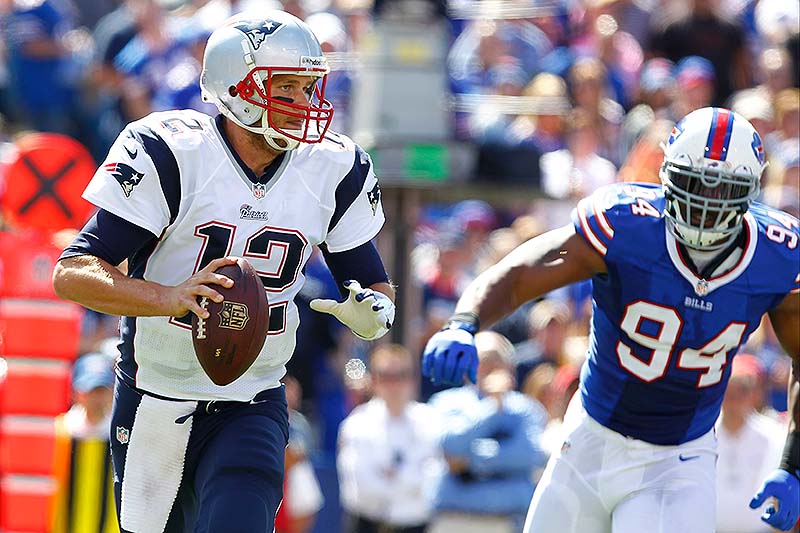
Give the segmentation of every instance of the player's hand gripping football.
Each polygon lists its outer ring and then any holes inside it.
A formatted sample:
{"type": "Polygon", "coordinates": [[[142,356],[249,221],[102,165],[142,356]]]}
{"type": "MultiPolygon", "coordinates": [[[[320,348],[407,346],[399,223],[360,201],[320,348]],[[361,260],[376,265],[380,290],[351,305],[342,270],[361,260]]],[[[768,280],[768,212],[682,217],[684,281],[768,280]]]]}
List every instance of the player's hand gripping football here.
{"type": "Polygon", "coordinates": [[[208,318],[208,312],[200,306],[198,297],[204,296],[218,303],[222,301],[223,297],[218,291],[212,288],[213,284],[230,289],[234,282],[224,275],[215,273],[215,270],[227,265],[236,264],[236,259],[231,257],[225,257],[213,260],[207,265],[185,281],[177,286],[169,287],[164,300],[167,307],[166,316],[182,317],[191,312],[201,318],[208,318]]]}
{"type": "Polygon", "coordinates": [[[311,309],[333,315],[341,322],[350,328],[355,335],[366,340],[375,340],[385,335],[392,326],[395,316],[395,305],[386,295],[368,288],[363,288],[356,280],[350,280],[343,283],[349,292],[347,299],[343,302],[326,299],[315,299],[310,302],[311,309]]]}
{"type": "Polygon", "coordinates": [[[477,379],[478,358],[473,333],[465,328],[459,327],[459,323],[453,323],[448,327],[434,334],[428,341],[424,350],[422,361],[422,373],[435,384],[443,384],[462,385],[465,373],[469,380],[475,383],[477,379]]]}
{"type": "Polygon", "coordinates": [[[785,470],[777,469],[763,483],[758,493],[754,496],[749,505],[754,509],[761,507],[769,498],[776,498],[777,506],[773,503],[769,503],[761,517],[762,520],[771,526],[783,531],[788,531],[797,523],[800,512],[800,470],[795,475],[785,470]]]}

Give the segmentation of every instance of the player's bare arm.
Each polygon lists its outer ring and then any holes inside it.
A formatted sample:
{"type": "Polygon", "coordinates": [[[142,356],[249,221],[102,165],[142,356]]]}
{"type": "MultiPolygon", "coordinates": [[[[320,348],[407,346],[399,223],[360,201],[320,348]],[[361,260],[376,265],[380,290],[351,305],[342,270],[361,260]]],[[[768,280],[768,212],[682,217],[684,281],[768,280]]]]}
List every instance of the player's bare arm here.
{"type": "Polygon", "coordinates": [[[462,384],[464,374],[474,383],[477,379],[477,354],[473,336],[482,325],[491,325],[524,303],[556,289],[606,271],[606,266],[601,256],[577,233],[571,224],[551,231],[532,239],[516,248],[503,259],[476,278],[467,288],[456,306],[456,312],[444,328],[429,340],[423,356],[423,374],[430,377],[434,383],[462,384]]]}
{"type": "Polygon", "coordinates": [[[800,426],[800,403],[798,399],[800,395],[800,293],[793,293],[786,296],[781,304],[769,313],[769,318],[776,335],[786,353],[792,358],[792,376],[789,382],[789,410],[792,415],[789,419],[789,431],[797,431],[800,426]]]}
{"type": "Polygon", "coordinates": [[[81,255],[63,259],[56,265],[53,275],[54,288],[58,296],[102,313],[124,316],[183,316],[190,312],[207,319],[208,313],[197,304],[197,296],[205,296],[217,302],[222,301],[222,296],[208,285],[231,286],[233,282],[226,277],[213,272],[224,265],[234,264],[235,260],[227,257],[213,260],[204,268],[177,286],[167,286],[140,279],[129,278],[116,267],[97,257],[90,255],[81,255]]]}
{"type": "Polygon", "coordinates": [[[788,531],[794,526],[800,513],[800,421],[800,293],[789,293],[777,307],[769,312],[770,320],[780,343],[793,360],[791,376],[788,387],[788,403],[789,415],[788,433],[780,468],[774,471],[765,479],[758,492],[750,502],[749,506],[755,510],[764,506],[764,511],[761,517],[763,521],[780,530],[788,531]]]}
{"type": "Polygon", "coordinates": [[[456,313],[472,313],[478,316],[483,325],[491,325],[524,303],[556,289],[606,271],[606,266],[601,256],[587,244],[583,237],[577,234],[571,224],[538,236],[519,246],[501,261],[484,272],[469,285],[457,304],[456,313]]]}
{"type": "Polygon", "coordinates": [[[792,359],[792,371],[788,389],[789,411],[791,415],[789,419],[789,432],[797,432],[800,428],[800,293],[791,293],[785,297],[781,304],[769,313],[771,323],[778,339],[786,352],[792,359]]]}

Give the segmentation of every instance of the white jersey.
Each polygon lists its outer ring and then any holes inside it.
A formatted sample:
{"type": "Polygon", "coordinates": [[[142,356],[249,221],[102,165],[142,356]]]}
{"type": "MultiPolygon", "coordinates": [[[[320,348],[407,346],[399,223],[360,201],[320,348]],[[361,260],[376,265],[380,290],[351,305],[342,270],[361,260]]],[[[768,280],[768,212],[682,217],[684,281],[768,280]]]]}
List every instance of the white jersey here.
{"type": "Polygon", "coordinates": [[[228,255],[244,257],[252,263],[264,283],[270,306],[269,334],[259,357],[243,376],[227,386],[216,386],[201,369],[193,349],[189,317],[124,317],[121,324],[122,354],[117,368],[123,377],[145,391],[172,398],[205,400],[218,399],[247,401],[260,391],[277,386],[295,347],[295,333],[300,321],[294,300],[304,281],[302,270],[315,245],[324,244],[330,252],[346,251],[368,242],[378,233],[384,221],[378,185],[369,156],[347,137],[330,132],[320,144],[301,144],[298,149],[286,153],[268,183],[252,183],[245,166],[231,148],[218,120],[193,110],[154,113],[131,124],[121,133],[83,194],[93,204],[151,232],[156,237],[129,259],[129,275],[168,286],[177,286],[214,259],[228,255]]]}

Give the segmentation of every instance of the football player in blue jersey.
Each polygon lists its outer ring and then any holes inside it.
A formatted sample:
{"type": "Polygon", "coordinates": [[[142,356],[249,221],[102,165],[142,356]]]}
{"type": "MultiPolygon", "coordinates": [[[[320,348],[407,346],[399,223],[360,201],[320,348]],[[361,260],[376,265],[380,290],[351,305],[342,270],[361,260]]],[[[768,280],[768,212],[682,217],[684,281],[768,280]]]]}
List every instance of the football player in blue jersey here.
{"type": "Polygon", "coordinates": [[[346,301],[312,300],[314,310],[332,314],[361,338],[372,340],[386,334],[394,318],[393,290],[373,241],[384,221],[379,188],[369,156],[347,137],[327,130],[334,110],[324,94],[329,67],[316,38],[305,23],[283,11],[262,10],[237,15],[212,33],[205,49],[201,88],[205,99],[221,112],[215,118],[192,110],[160,111],[126,126],[83,194],[100,209],[62,255],[54,272],[54,287],[60,296],[104,313],[122,316],[111,437],[116,500],[123,532],[188,532],[265,533],[273,530],[275,515],[283,495],[284,451],[288,437],[288,411],[281,379],[294,350],[299,314],[294,300],[304,282],[303,268],[316,245],[321,248],[334,277],[346,287],[346,301]],[[253,365],[230,385],[218,386],[203,372],[193,350],[190,313],[208,319],[208,312],[197,303],[200,296],[222,301],[218,286],[229,287],[232,281],[214,270],[234,262],[231,256],[243,256],[252,263],[269,295],[270,310],[267,340],[253,365]],[[127,274],[117,267],[127,258],[127,274]]]}
{"type": "Polygon", "coordinates": [[[474,382],[477,362],[473,336],[481,327],[491,325],[523,303],[574,282],[591,278],[593,287],[591,337],[578,392],[565,417],[563,447],[550,460],[532,500],[525,526],[525,533],[628,533],[653,532],[713,533],[715,526],[715,480],[716,442],[713,430],[730,372],[732,358],[767,313],[780,342],[794,362],[789,394],[789,433],[781,467],[770,475],[749,505],[754,509],[767,505],[761,518],[771,526],[788,531],[796,522],[800,511],[800,330],[800,227],[796,218],[756,202],[765,161],[760,136],[744,118],[726,109],[705,107],[689,114],[676,125],[664,146],[665,155],[660,174],[663,186],[627,184],[607,186],[581,201],[573,212],[572,223],[526,242],[471,283],[458,302],[455,315],[428,342],[423,355],[423,373],[436,382],[461,383],[465,375],[474,382]]]}

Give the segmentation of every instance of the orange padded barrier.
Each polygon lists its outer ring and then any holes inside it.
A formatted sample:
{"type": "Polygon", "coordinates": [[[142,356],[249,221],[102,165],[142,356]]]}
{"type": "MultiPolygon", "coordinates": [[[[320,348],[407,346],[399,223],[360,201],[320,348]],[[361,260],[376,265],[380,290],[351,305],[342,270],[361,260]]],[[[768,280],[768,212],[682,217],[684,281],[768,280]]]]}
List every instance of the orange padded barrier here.
{"type": "Polygon", "coordinates": [[[52,243],[52,236],[38,231],[30,231],[14,233],[0,231],[0,290],[0,298],[24,298],[53,299],[57,298],[52,286],[52,271],[62,251],[52,243]]]}
{"type": "Polygon", "coordinates": [[[8,368],[4,386],[0,390],[0,414],[51,416],[56,416],[68,410],[70,399],[70,368],[67,362],[59,361],[38,361],[34,360],[26,361],[10,357],[7,361],[8,368]]]}
{"type": "Polygon", "coordinates": [[[49,476],[53,475],[53,467],[55,448],[55,426],[52,419],[35,420],[31,419],[19,419],[19,417],[7,417],[0,420],[0,471],[7,474],[44,475],[49,476]]]}
{"type": "Polygon", "coordinates": [[[16,356],[52,358],[72,360],[77,356],[83,311],[81,307],[71,303],[59,301],[41,301],[21,299],[4,299],[0,300],[0,356],[16,356]]]}
{"type": "Polygon", "coordinates": [[[52,498],[55,491],[55,484],[53,480],[48,478],[25,476],[5,476],[0,483],[0,491],[3,495],[0,505],[0,529],[7,531],[11,530],[21,533],[44,533],[48,531],[51,511],[52,498]]]}

